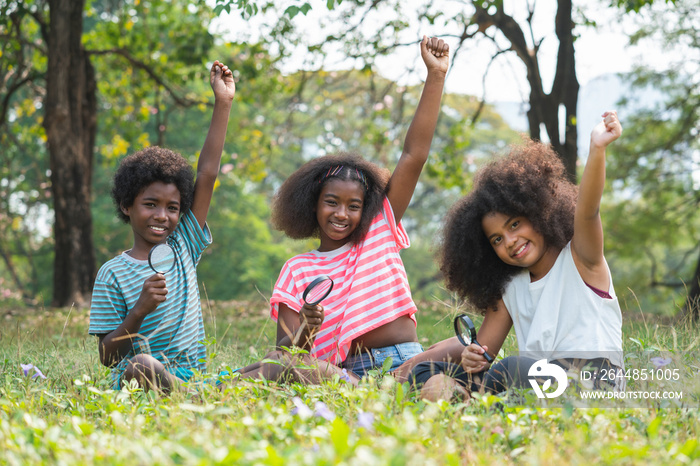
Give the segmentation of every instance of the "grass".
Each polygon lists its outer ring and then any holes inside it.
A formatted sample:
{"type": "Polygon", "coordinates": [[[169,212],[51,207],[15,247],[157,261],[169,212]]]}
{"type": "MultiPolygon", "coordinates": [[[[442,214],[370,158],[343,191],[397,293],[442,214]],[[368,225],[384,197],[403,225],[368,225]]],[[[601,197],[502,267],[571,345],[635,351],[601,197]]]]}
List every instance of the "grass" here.
{"type": "MultiPolygon", "coordinates": [[[[266,382],[241,382],[219,391],[206,383],[196,396],[177,393],[168,398],[132,389],[110,390],[108,371],[98,363],[96,338],[87,335],[88,311],[84,309],[15,309],[2,307],[0,320],[0,464],[364,464],[594,464],[700,464],[698,362],[699,335],[690,323],[660,324],[654,316],[625,315],[624,342],[628,368],[652,368],[651,357],[672,358],[670,366],[681,369],[681,380],[672,387],[684,389],[683,402],[644,400],[630,406],[579,408],[568,395],[560,406],[547,406],[530,397],[515,404],[495,396],[477,397],[468,404],[422,403],[390,377],[371,377],[355,390],[337,379],[319,386],[285,385],[266,382]],[[48,378],[24,376],[20,364],[36,365],[48,378]]],[[[263,299],[258,302],[205,302],[210,372],[223,367],[237,367],[258,359],[270,349],[275,329],[263,299]]],[[[452,335],[451,318],[457,311],[452,304],[420,303],[419,332],[424,346],[452,335]]],[[[628,388],[637,390],[659,387],[633,380],[628,388]]],[[[516,341],[511,335],[504,346],[505,354],[516,350],[516,341]]]]}

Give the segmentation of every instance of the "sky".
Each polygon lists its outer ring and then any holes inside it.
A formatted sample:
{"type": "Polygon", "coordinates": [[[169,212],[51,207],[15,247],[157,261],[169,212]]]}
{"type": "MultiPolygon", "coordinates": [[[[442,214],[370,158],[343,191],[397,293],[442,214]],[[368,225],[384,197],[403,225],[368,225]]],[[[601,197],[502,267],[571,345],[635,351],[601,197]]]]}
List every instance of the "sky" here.
{"type": "MultiPolygon", "coordinates": [[[[617,9],[601,6],[606,4],[605,0],[584,0],[575,2],[575,6],[582,8],[589,20],[595,21],[599,27],[577,27],[576,32],[580,35],[575,44],[577,75],[581,87],[598,77],[613,73],[629,71],[636,62],[643,62],[662,68],[668,56],[653,44],[646,43],[643,48],[629,46],[625,31],[631,31],[633,26],[629,16],[620,21],[620,13],[617,9]]],[[[526,101],[529,90],[525,77],[524,67],[513,53],[506,54],[491,66],[486,81],[483,76],[490,58],[489,41],[481,40],[460,53],[446,81],[446,91],[470,94],[486,98],[487,102],[515,102],[526,101]]],[[[540,66],[545,85],[550,85],[554,74],[558,42],[553,32],[557,0],[537,0],[533,25],[534,34],[539,38],[544,38],[539,54],[540,66]]],[[[418,45],[402,48],[389,58],[376,63],[379,74],[403,84],[417,84],[425,75],[408,69],[420,69],[418,45]]],[[[227,35],[236,40],[257,40],[261,22],[266,20],[264,15],[260,14],[248,21],[242,20],[238,12],[223,16],[216,27],[229,31],[227,35]]],[[[316,4],[306,16],[299,14],[292,21],[304,31],[310,41],[325,36],[319,25],[329,17],[329,12],[321,2],[310,2],[316,4]]],[[[291,72],[301,68],[314,68],[319,63],[309,63],[307,53],[302,48],[286,63],[284,71],[291,72]]],[[[527,1],[523,0],[505,0],[506,13],[513,15],[522,24],[527,12],[527,1]]],[[[326,61],[325,69],[346,69],[357,65],[343,56],[339,50],[326,61]]],[[[437,35],[459,31],[440,31],[426,27],[421,31],[408,30],[400,40],[407,43],[419,38],[422,34],[437,35]]],[[[456,2],[444,0],[435,4],[444,5],[444,13],[450,16],[456,2]]],[[[376,19],[368,15],[367,28],[376,27],[382,19],[381,11],[376,19]]],[[[404,0],[407,12],[419,0],[404,0]]],[[[458,41],[448,37],[446,41],[455,49],[458,41]]]]}

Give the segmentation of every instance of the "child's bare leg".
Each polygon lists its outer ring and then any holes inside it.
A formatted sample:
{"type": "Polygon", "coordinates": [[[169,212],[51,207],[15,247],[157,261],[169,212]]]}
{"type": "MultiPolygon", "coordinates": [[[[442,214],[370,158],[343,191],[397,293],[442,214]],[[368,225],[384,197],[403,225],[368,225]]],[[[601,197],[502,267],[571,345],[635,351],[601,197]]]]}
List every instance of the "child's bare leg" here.
{"type": "Polygon", "coordinates": [[[263,359],[240,369],[236,373],[242,378],[274,380],[275,381],[279,380],[285,369],[283,358],[283,351],[272,351],[264,356],[263,359]],[[279,361],[277,362],[270,362],[272,361],[279,361]]]}
{"type": "Polygon", "coordinates": [[[461,354],[464,349],[464,345],[455,337],[436,343],[423,352],[409,359],[392,372],[392,374],[400,384],[408,381],[412,371],[415,366],[422,362],[433,362],[438,361],[451,362],[459,364],[461,360],[461,354]]]}
{"type": "Polygon", "coordinates": [[[285,351],[274,351],[267,354],[262,361],[257,362],[243,368],[238,372],[242,378],[262,379],[286,382],[297,382],[311,384],[317,384],[324,380],[330,380],[336,375],[354,385],[359,382],[359,378],[350,372],[346,374],[337,366],[317,359],[305,354],[299,354],[293,355],[285,351]],[[277,362],[264,362],[268,360],[277,362]]]}
{"type": "Polygon", "coordinates": [[[422,399],[430,401],[437,401],[440,399],[450,401],[454,399],[467,400],[470,398],[470,393],[460,384],[453,378],[443,374],[438,374],[433,376],[425,383],[421,389],[420,395],[422,399]]]}
{"type": "Polygon", "coordinates": [[[335,375],[357,387],[360,379],[353,373],[346,370],[345,372],[339,367],[333,364],[319,360],[308,355],[295,355],[290,362],[290,374],[293,381],[312,384],[318,384],[324,380],[331,380],[335,375]]]}
{"type": "Polygon", "coordinates": [[[133,357],[129,362],[121,379],[127,382],[133,379],[137,380],[138,384],[146,390],[153,389],[161,390],[166,393],[170,393],[175,387],[180,387],[183,381],[167,371],[164,365],[152,356],[145,354],[140,354],[133,357]]]}

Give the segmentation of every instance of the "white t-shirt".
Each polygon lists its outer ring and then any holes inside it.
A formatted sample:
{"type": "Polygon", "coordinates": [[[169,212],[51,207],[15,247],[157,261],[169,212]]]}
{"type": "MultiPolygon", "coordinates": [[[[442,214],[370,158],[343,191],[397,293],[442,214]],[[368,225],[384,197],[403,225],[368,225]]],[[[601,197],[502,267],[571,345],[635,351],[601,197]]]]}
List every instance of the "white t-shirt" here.
{"type": "Polygon", "coordinates": [[[516,275],[507,285],[502,299],[512,319],[521,355],[536,358],[571,358],[592,359],[604,357],[617,367],[623,367],[622,338],[621,332],[622,318],[619,303],[615,294],[611,277],[609,289],[612,299],[603,298],[595,293],[581,278],[573,259],[569,242],[561,251],[551,270],[540,280],[531,283],[528,269],[516,275]]]}

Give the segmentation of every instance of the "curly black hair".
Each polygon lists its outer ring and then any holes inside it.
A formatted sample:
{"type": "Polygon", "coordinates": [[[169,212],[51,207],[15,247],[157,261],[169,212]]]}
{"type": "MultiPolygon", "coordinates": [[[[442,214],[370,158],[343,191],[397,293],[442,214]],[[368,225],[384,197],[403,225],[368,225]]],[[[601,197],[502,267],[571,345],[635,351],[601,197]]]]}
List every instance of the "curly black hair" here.
{"type": "Polygon", "coordinates": [[[304,164],[285,180],[275,195],[272,204],[272,223],[275,228],[282,231],[291,238],[302,239],[319,236],[320,231],[315,210],[320,192],[328,179],[355,180],[365,186],[365,195],[360,223],[349,237],[350,242],[356,243],[362,240],[366,234],[373,219],[380,210],[386,193],[390,172],[362,158],[358,153],[341,152],[316,158],[304,164]]]}
{"type": "Polygon", "coordinates": [[[154,182],[173,183],[180,193],[180,213],[186,212],[191,208],[194,195],[194,172],[191,166],[181,155],[170,150],[156,146],[151,146],[128,156],[122,160],[114,176],[112,194],[116,207],[118,217],[127,224],[131,219],[123,213],[121,208],[132,206],[136,197],[154,182]]]}
{"type": "Polygon", "coordinates": [[[550,146],[530,140],[526,145],[513,147],[509,155],[492,160],[477,173],[472,192],[457,202],[448,212],[443,229],[443,236],[438,252],[438,262],[447,287],[482,312],[495,307],[502,296],[509,281],[522,268],[506,264],[498,257],[483,231],[482,220],[487,214],[495,212],[511,217],[524,216],[531,222],[535,231],[542,234],[547,246],[562,249],[573,237],[574,212],[578,191],[577,187],[566,179],[564,165],[550,146]]]}

